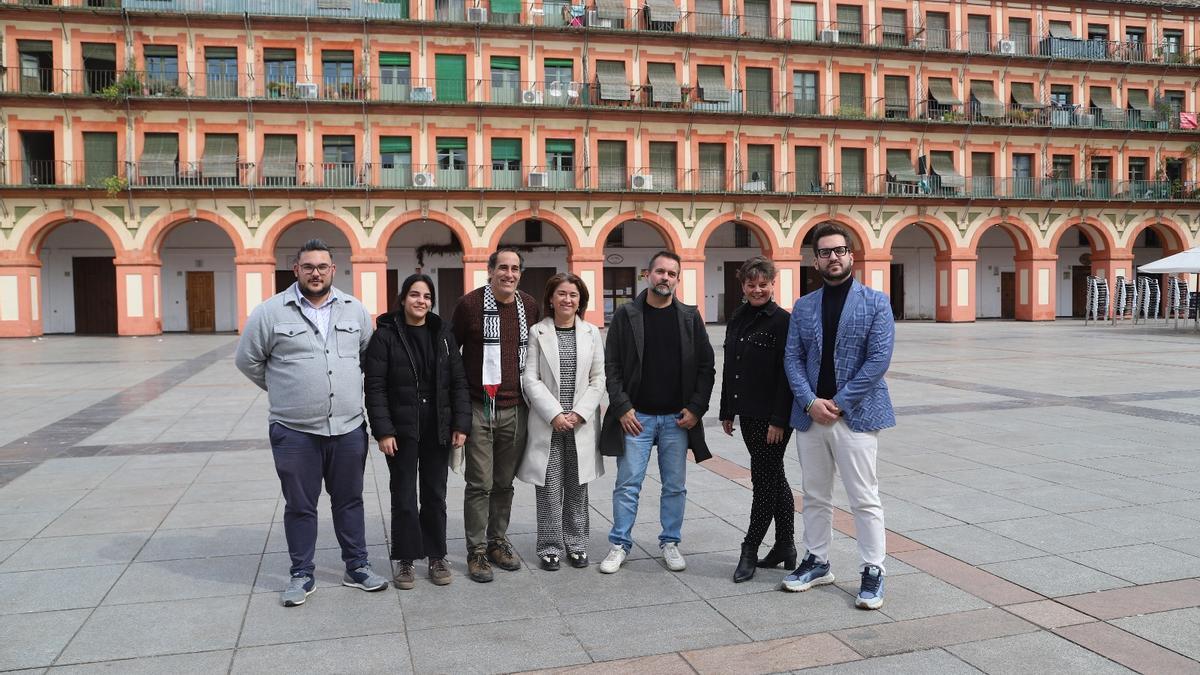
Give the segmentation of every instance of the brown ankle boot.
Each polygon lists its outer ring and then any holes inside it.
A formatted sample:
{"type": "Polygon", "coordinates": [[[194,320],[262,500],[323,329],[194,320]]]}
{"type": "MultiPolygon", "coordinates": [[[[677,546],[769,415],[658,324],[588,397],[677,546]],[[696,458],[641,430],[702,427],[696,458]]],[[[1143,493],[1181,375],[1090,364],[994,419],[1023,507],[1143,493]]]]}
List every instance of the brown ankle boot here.
{"type": "Polygon", "coordinates": [[[510,542],[506,539],[496,539],[489,543],[487,550],[487,555],[493,564],[507,571],[516,571],[521,569],[521,564],[520,559],[513,549],[510,542]]]}
{"type": "Polygon", "coordinates": [[[493,572],[485,551],[480,548],[469,553],[467,565],[468,567],[468,575],[471,580],[482,583],[491,582],[493,579],[493,572]]]}

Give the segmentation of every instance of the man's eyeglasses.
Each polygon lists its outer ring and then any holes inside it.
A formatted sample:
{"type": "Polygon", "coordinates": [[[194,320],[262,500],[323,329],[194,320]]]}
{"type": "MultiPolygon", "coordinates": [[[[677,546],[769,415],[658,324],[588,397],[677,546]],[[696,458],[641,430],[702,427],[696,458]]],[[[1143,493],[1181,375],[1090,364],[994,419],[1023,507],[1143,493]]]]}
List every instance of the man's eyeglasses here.
{"type": "Polygon", "coordinates": [[[827,248],[821,248],[816,251],[818,257],[822,259],[827,259],[832,256],[841,257],[847,255],[850,251],[849,247],[845,246],[837,246],[839,247],[827,248]]]}
{"type": "Polygon", "coordinates": [[[305,274],[311,274],[315,271],[323,275],[327,274],[333,266],[332,264],[322,264],[318,265],[302,264],[298,268],[305,274]]]}

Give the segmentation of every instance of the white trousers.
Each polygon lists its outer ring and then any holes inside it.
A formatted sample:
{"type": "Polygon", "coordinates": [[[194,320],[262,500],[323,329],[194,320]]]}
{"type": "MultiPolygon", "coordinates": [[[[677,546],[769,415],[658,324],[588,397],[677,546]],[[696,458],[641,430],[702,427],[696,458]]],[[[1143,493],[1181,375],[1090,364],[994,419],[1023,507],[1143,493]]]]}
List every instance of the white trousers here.
{"type": "Polygon", "coordinates": [[[832,532],[832,497],[835,468],[841,476],[855,522],[858,551],[861,559],[860,570],[867,565],[877,565],[882,571],[886,551],[884,519],[876,472],[877,432],[855,432],[848,427],[843,419],[828,426],[813,422],[809,430],[797,433],[796,441],[802,472],[803,507],[802,511],[803,529],[802,542],[806,549],[821,562],[827,562],[832,532]]]}

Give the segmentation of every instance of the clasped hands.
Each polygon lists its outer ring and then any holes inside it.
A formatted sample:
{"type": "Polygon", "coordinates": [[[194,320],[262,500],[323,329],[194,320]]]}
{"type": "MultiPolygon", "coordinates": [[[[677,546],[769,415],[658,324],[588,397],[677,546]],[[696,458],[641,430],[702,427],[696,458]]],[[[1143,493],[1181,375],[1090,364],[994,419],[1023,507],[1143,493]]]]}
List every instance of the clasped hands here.
{"type": "Polygon", "coordinates": [[[566,411],[555,416],[551,421],[551,425],[554,431],[563,432],[573,431],[576,427],[581,426],[584,422],[583,418],[573,411],[566,411]]]}

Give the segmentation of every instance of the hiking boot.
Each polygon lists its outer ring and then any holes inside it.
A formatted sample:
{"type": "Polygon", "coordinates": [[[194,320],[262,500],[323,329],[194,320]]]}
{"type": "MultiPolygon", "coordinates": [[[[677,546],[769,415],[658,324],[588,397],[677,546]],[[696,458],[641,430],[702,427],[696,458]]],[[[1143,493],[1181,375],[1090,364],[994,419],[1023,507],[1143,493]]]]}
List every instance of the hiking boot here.
{"type": "Polygon", "coordinates": [[[521,569],[521,564],[520,559],[514,551],[510,542],[506,539],[496,539],[489,543],[487,550],[487,555],[491,562],[502,569],[509,571],[516,571],[521,569]]]}
{"type": "Polygon", "coordinates": [[[358,588],[368,592],[374,592],[383,590],[387,588],[389,584],[388,580],[374,572],[368,563],[354,570],[349,570],[345,573],[342,583],[345,586],[358,588]]]}
{"type": "Polygon", "coordinates": [[[493,579],[493,571],[487,555],[484,550],[480,549],[469,552],[467,561],[468,575],[471,580],[481,583],[491,582],[493,579]]]}
{"type": "Polygon", "coordinates": [[[428,572],[430,580],[436,585],[443,586],[451,583],[452,575],[447,562],[444,558],[429,558],[429,568],[428,572]]]}
{"type": "Polygon", "coordinates": [[[884,593],[884,576],[880,567],[873,565],[867,565],[862,572],[860,590],[856,599],[856,607],[874,610],[882,606],[884,593]]]}
{"type": "Polygon", "coordinates": [[[599,566],[600,572],[610,574],[617,572],[629,553],[620,545],[613,545],[609,553],[599,566]]]}
{"type": "Polygon", "coordinates": [[[286,607],[292,607],[301,605],[305,603],[307,595],[311,594],[315,589],[315,581],[312,576],[304,574],[298,574],[291,577],[287,589],[282,592],[280,598],[282,605],[286,607]]]}
{"type": "Polygon", "coordinates": [[[798,568],[784,578],[782,585],[785,590],[797,592],[807,591],[814,586],[833,583],[834,577],[830,571],[829,562],[819,563],[813,554],[808,554],[803,560],[798,568]]]}
{"type": "Polygon", "coordinates": [[[414,564],[412,560],[399,560],[394,562],[395,572],[393,579],[397,588],[404,590],[414,589],[415,581],[414,564]]]}

